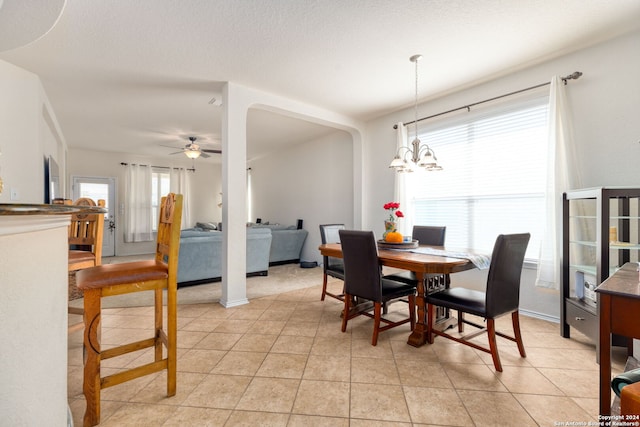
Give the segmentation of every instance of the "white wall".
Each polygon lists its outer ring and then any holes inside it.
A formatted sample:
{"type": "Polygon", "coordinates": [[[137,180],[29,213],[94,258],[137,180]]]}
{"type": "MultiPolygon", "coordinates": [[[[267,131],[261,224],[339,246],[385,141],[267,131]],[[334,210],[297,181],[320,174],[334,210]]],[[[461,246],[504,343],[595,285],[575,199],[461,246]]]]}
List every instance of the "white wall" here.
{"type": "Polygon", "coordinates": [[[343,223],[352,228],[354,215],[353,208],[353,144],[351,134],[341,131],[337,131],[329,136],[300,144],[251,162],[253,205],[254,222],[258,217],[265,221],[295,226],[297,219],[303,219],[303,226],[309,233],[301,255],[302,260],[320,262],[322,258],[317,249],[320,244],[319,225],[329,223],[343,223]]]}
{"type": "MultiPolygon", "coordinates": [[[[184,156],[180,155],[172,156],[138,156],[126,153],[104,152],[70,148],[68,155],[68,183],[72,176],[107,177],[115,178],[116,184],[116,207],[125,202],[125,169],[120,163],[128,163],[149,164],[154,166],[177,167],[183,167],[190,168],[195,165],[196,172],[191,175],[191,185],[189,198],[191,202],[191,224],[183,223],[181,228],[190,228],[198,221],[219,221],[221,217],[220,209],[217,205],[221,186],[220,179],[220,165],[196,160],[194,164],[184,156]]],[[[116,209],[116,239],[116,255],[120,256],[153,253],[155,249],[155,242],[125,243],[123,236],[124,229],[123,224],[124,220],[120,214],[120,209],[116,209]]],[[[67,188],[67,194],[71,195],[71,188],[67,188]]]]}
{"type": "Polygon", "coordinates": [[[37,75],[0,60],[0,133],[1,137],[0,142],[0,175],[4,183],[4,190],[0,196],[0,203],[44,203],[44,159],[51,154],[64,172],[66,144],[58,127],[56,119],[40,81],[37,75]],[[16,191],[18,197],[11,201],[10,194],[12,189],[16,191]]]}
{"type": "MultiPolygon", "coordinates": [[[[548,81],[554,75],[562,76],[581,70],[584,74],[579,80],[570,82],[567,92],[572,109],[578,160],[583,187],[623,185],[639,186],[640,142],[640,82],[636,77],[640,75],[640,31],[516,72],[483,84],[420,104],[419,113],[421,117],[438,113],[548,81]]],[[[407,122],[413,120],[413,110],[409,108],[368,122],[367,130],[365,169],[365,190],[368,196],[364,208],[365,219],[364,228],[372,229],[379,235],[383,230],[383,204],[394,197],[394,173],[387,168],[394,155],[396,144],[394,124],[400,121],[407,122]]],[[[535,270],[525,270],[522,283],[521,306],[524,310],[558,319],[560,305],[558,292],[534,287],[535,270]]],[[[471,271],[455,275],[454,284],[480,287],[486,280],[486,272],[471,271]]]]}

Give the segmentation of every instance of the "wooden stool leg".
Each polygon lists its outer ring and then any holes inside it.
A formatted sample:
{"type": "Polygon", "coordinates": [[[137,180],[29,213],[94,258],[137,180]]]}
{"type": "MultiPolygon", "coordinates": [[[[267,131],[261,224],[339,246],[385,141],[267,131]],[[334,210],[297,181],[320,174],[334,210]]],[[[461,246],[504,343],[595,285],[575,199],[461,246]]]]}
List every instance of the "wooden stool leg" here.
{"type": "Polygon", "coordinates": [[[163,359],[163,344],[162,340],[163,328],[163,296],[162,289],[154,289],[154,324],[155,332],[154,355],[154,361],[158,362],[163,359]]]}
{"type": "Polygon", "coordinates": [[[84,375],[83,390],[86,401],[86,410],[84,416],[83,425],[86,427],[98,425],[100,421],[100,392],[101,388],[100,367],[101,350],[100,343],[101,303],[101,293],[99,289],[97,290],[84,290],[84,322],[85,326],[84,333],[84,375]]]}
{"type": "Polygon", "coordinates": [[[167,396],[173,396],[176,394],[177,374],[177,304],[177,294],[175,288],[172,293],[170,289],[167,293],[167,377],[167,396]]]}

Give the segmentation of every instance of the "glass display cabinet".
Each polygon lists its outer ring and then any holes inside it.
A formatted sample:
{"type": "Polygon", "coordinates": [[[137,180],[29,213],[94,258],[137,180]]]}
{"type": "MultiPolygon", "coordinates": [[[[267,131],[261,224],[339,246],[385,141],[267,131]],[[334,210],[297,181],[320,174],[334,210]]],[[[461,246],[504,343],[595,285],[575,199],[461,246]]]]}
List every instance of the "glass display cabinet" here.
{"type": "Polygon", "coordinates": [[[640,251],[639,236],[639,224],[640,188],[622,187],[601,187],[567,191],[563,196],[563,244],[561,304],[561,335],[566,338],[570,338],[570,329],[574,328],[590,338],[594,343],[598,343],[599,324],[598,319],[598,296],[594,291],[596,287],[616,271],[626,262],[637,262],[640,251]]]}

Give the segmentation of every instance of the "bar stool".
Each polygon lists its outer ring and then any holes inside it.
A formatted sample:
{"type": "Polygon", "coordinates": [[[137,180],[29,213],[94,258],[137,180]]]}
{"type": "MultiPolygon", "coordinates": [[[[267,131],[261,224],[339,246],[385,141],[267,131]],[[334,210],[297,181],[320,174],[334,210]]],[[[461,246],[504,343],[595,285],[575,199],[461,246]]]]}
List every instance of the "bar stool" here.
{"type": "Polygon", "coordinates": [[[94,426],[100,422],[100,393],[102,389],[167,369],[167,396],[174,396],[176,392],[177,338],[177,272],[183,199],[182,195],[170,193],[162,198],[157,233],[156,255],[153,260],[104,265],[80,270],[77,274],[76,280],[78,288],[84,291],[84,320],[85,324],[84,341],[85,359],[83,389],[87,404],[84,416],[84,426],[94,426]],[[100,341],[101,317],[101,298],[141,291],[154,291],[154,326],[155,332],[153,337],[103,350],[100,341]],[[154,361],[141,366],[135,367],[109,376],[101,377],[100,368],[101,361],[151,347],[155,349],[154,361]],[[167,291],[167,321],[166,332],[163,328],[163,290],[167,291]],[[163,346],[166,347],[167,356],[163,358],[163,346]]]}
{"type": "MultiPolygon", "coordinates": [[[[93,214],[77,213],[71,215],[71,223],[69,227],[69,238],[68,271],[72,272],[87,268],[101,265],[102,261],[102,253],[104,222],[104,214],[93,214]]],[[[79,198],[72,204],[78,206],[96,206],[96,204],[91,198],[79,198]]],[[[68,332],[71,333],[84,328],[84,322],[80,321],[68,327],[68,332]]],[[[68,313],[83,316],[84,312],[82,308],[68,306],[68,313]]],[[[105,200],[99,198],[97,206],[105,208],[105,200]]],[[[71,204],[71,200],[65,200],[63,204],[71,204]]]]}

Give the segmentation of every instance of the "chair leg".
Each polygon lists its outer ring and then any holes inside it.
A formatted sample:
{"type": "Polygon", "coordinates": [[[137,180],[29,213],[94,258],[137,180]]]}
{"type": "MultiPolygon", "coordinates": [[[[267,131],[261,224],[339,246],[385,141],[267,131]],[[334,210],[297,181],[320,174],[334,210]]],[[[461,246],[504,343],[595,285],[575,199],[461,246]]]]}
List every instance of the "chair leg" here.
{"type": "Polygon", "coordinates": [[[324,301],[325,299],[327,286],[328,278],[327,273],[323,274],[323,283],[322,288],[321,301],[324,301]]]}
{"type": "Polygon", "coordinates": [[[499,356],[498,351],[496,338],[495,321],[494,319],[487,319],[487,330],[488,334],[489,346],[495,368],[497,372],[502,372],[502,367],[499,356]]]}
{"type": "Polygon", "coordinates": [[[342,319],[342,329],[341,327],[342,333],[346,331],[347,324],[349,316],[350,307],[351,295],[345,293],[344,298],[344,309],[342,319]]]}
{"type": "Polygon", "coordinates": [[[100,338],[101,308],[101,295],[100,290],[85,290],[84,295],[84,355],[85,359],[84,364],[84,373],[83,390],[86,401],[86,409],[83,421],[84,426],[94,426],[100,423],[100,402],[101,380],[100,366],[101,354],[100,338]]]}
{"type": "Polygon", "coordinates": [[[526,354],[523,343],[522,338],[519,321],[519,313],[517,310],[512,313],[512,320],[514,335],[518,348],[521,357],[526,357],[526,354]]]}
{"type": "Polygon", "coordinates": [[[372,345],[375,346],[377,345],[378,336],[379,332],[381,319],[382,315],[382,308],[383,304],[379,302],[375,302],[374,305],[374,327],[372,341],[372,345]]]}

